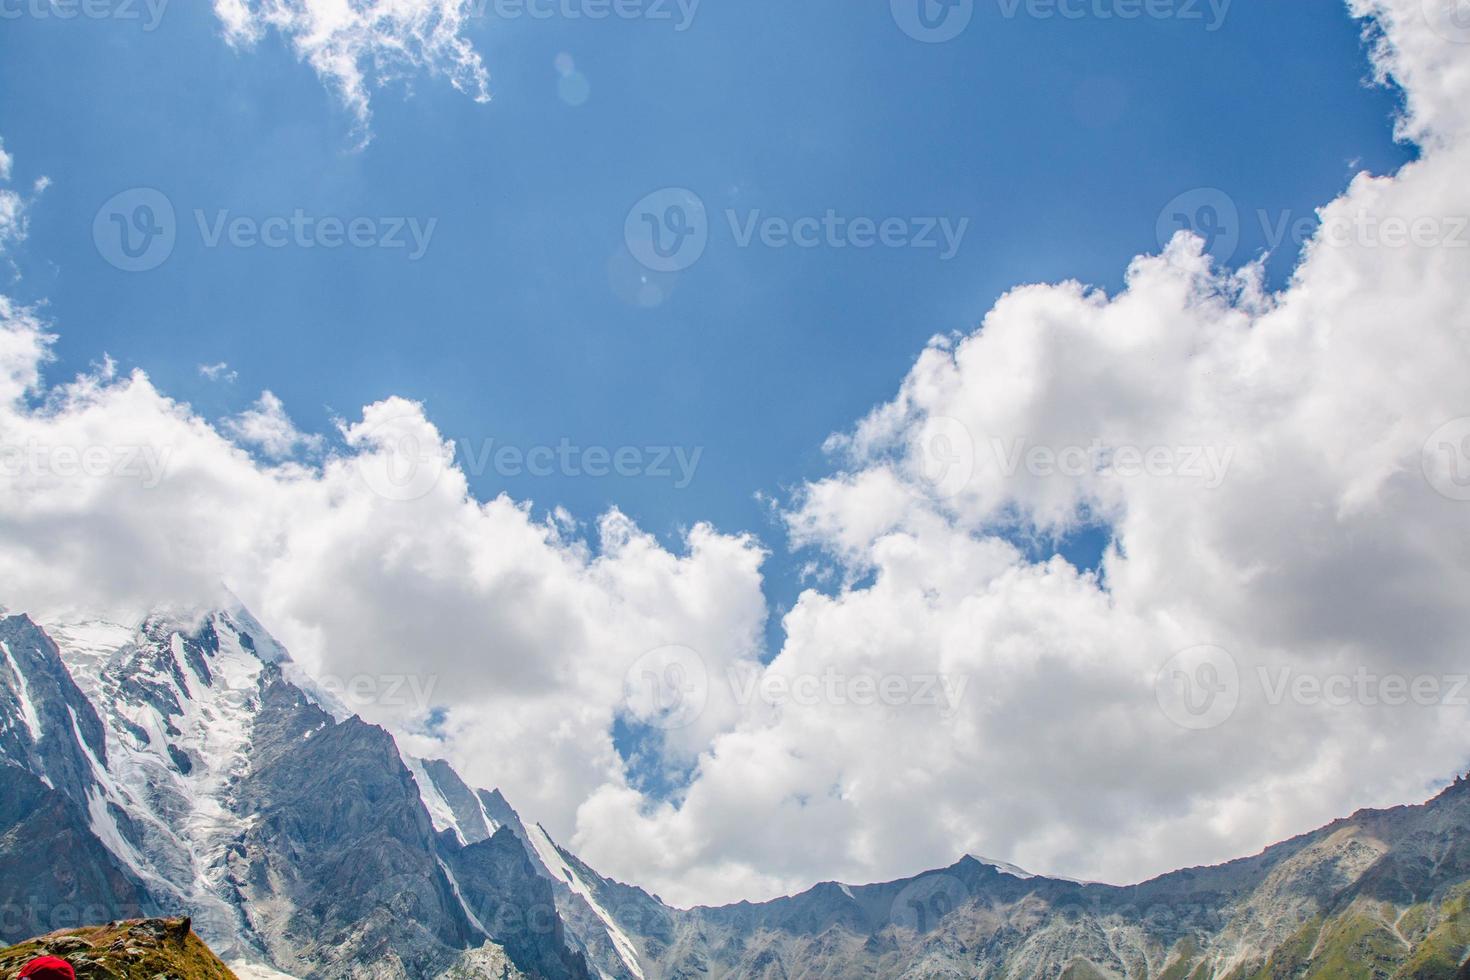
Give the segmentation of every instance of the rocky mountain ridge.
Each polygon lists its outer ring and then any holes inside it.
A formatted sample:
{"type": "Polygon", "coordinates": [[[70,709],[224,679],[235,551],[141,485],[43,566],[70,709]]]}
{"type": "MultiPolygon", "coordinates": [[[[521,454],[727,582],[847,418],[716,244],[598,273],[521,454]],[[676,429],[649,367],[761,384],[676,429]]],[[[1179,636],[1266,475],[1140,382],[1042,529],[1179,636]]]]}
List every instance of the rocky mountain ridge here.
{"type": "Polygon", "coordinates": [[[154,616],[135,629],[95,623],[44,628],[22,615],[0,618],[0,909],[0,937],[10,942],[65,926],[165,913],[190,914],[196,931],[243,975],[317,977],[775,978],[780,977],[1108,977],[1233,980],[1258,977],[1454,977],[1470,951],[1470,786],[1458,781],[1425,805],[1360,813],[1242,860],[1119,887],[1031,876],[1011,865],[973,858],[901,881],[859,886],[829,883],[771,902],[679,910],[639,888],[606,879],[519,815],[499,791],[470,787],[447,762],[407,757],[389,733],[346,712],[315,687],[246,609],[233,607],[193,616],[154,616]]]}

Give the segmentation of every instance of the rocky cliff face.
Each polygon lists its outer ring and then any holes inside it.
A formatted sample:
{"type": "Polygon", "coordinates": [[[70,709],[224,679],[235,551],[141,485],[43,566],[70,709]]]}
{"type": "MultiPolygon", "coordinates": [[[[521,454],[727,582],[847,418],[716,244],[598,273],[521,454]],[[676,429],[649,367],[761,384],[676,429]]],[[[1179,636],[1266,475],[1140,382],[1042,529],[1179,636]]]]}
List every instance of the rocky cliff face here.
{"type": "Polygon", "coordinates": [[[85,811],[97,796],[97,770],[106,766],[107,754],[103,725],[91,702],[82,693],[64,664],[54,641],[25,615],[0,617],[0,755],[60,791],[85,811]]]}
{"type": "Polygon", "coordinates": [[[249,928],[274,963],[287,972],[308,974],[329,963],[373,963],[394,975],[431,976],[464,949],[489,937],[475,935],[451,884],[437,862],[432,825],[420,802],[417,788],[388,733],[353,718],[336,724],[323,712],[284,695],[278,679],[268,688],[256,728],[270,730],[272,737],[291,737],[294,744],[246,772],[234,790],[237,809],[251,818],[229,853],[227,880],[236,891],[249,928]]]}
{"type": "MultiPolygon", "coordinates": [[[[310,694],[284,652],[244,610],[235,608],[197,616],[153,616],[134,631],[95,622],[56,629],[60,644],[23,616],[0,622],[0,790],[10,790],[0,808],[0,895],[28,913],[0,923],[8,940],[46,930],[38,928],[161,910],[188,912],[200,934],[232,960],[265,964],[291,975],[318,977],[425,977],[501,959],[530,976],[577,980],[590,974],[557,914],[549,880],[532,868],[522,844],[486,823],[478,837],[452,833],[429,812],[444,805],[419,760],[406,759],[389,733],[338,710],[327,697],[310,694]]],[[[464,786],[455,802],[479,804],[464,786]]]]}
{"type": "Polygon", "coordinates": [[[447,762],[406,757],[389,733],[351,716],[310,683],[249,613],[236,607],[203,615],[152,617],[136,629],[93,623],[43,629],[21,615],[0,620],[0,935],[8,941],[73,924],[169,911],[192,914],[194,927],[246,976],[351,977],[544,977],[550,980],[787,977],[1094,977],[1225,980],[1265,977],[1454,977],[1470,953],[1470,786],[1459,782],[1423,806],[1364,812],[1227,866],[1186,870],[1126,888],[1034,877],[1007,864],[974,858],[906,880],[859,886],[830,883],[772,902],[678,911],[640,889],[604,878],[518,814],[500,792],[470,787],[447,762]]]}
{"type": "Polygon", "coordinates": [[[145,914],[155,906],[151,899],[89,828],[85,812],[63,793],[48,786],[34,775],[9,763],[0,763],[0,876],[0,942],[11,942],[65,927],[145,914]]]}

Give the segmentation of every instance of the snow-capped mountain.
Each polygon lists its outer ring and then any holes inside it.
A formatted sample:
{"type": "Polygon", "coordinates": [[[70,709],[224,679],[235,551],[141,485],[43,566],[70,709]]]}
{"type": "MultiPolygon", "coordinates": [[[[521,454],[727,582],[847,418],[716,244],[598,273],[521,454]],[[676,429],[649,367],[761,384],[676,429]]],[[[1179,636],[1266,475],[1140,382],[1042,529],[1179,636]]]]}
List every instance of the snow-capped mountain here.
{"type": "Polygon", "coordinates": [[[472,787],[446,762],[409,757],[387,731],[361,721],[317,687],[246,610],[237,605],[200,614],[156,614],[135,628],[100,622],[39,625],[23,615],[0,617],[0,937],[11,941],[80,922],[187,912],[200,935],[249,977],[512,978],[639,980],[703,977],[1190,977],[1316,976],[1455,977],[1470,953],[1470,784],[1460,781],[1423,806],[1364,812],[1244,860],[1213,868],[1186,870],[1128,888],[1033,876],[1010,863],[973,858],[902,881],[862,886],[830,883],[772,902],[678,911],[641,889],[606,879],[521,816],[499,791],[472,787]],[[1343,972],[1342,964],[1372,961],[1371,971],[1343,972]]]}
{"type": "MultiPolygon", "coordinates": [[[[22,615],[0,622],[0,750],[9,780],[65,796],[78,831],[92,838],[101,884],[91,887],[107,919],[131,912],[188,911],[200,935],[230,960],[271,966],[297,976],[433,976],[473,951],[532,975],[588,977],[588,966],[557,915],[552,872],[532,862],[533,851],[490,816],[447,765],[407,758],[387,732],[348,714],[304,678],[286,653],[242,607],[197,615],[154,615],[135,629],[98,621],[41,628],[22,615]],[[439,786],[449,787],[460,813],[447,803],[439,786]],[[479,821],[461,830],[464,816],[479,821]]],[[[12,940],[71,913],[50,900],[36,904],[40,921],[5,931],[12,940]]]]}

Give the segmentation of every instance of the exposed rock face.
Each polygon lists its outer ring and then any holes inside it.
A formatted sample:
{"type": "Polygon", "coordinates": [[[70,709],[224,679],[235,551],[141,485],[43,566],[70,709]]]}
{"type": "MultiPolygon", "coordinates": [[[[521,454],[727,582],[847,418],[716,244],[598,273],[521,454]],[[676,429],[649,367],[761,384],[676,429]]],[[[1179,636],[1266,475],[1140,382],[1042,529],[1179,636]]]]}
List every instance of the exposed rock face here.
{"type": "Polygon", "coordinates": [[[45,632],[24,615],[0,618],[0,756],[31,772],[66,795],[85,811],[97,784],[95,770],[97,765],[106,766],[107,756],[103,725],[94,707],[77,686],[60,657],[58,647],[45,632]],[[62,737],[46,737],[55,732],[62,737]]]}
{"type": "Polygon", "coordinates": [[[362,976],[358,964],[372,963],[396,976],[431,976],[454,960],[459,951],[481,942],[436,860],[433,830],[413,781],[388,733],[354,718],[338,723],[316,708],[305,709],[278,690],[268,691],[258,724],[279,740],[287,732],[301,735],[292,748],[268,755],[266,763],[252,767],[236,788],[236,805],[253,817],[230,857],[230,880],[237,889],[250,926],[272,961],[287,972],[331,976],[362,976]]]}
{"type": "Polygon", "coordinates": [[[42,783],[37,777],[9,763],[0,763],[0,888],[0,942],[8,942],[70,926],[145,914],[154,904],[90,830],[82,813],[70,798],[42,783]]]}
{"type": "Polygon", "coordinates": [[[73,681],[50,637],[24,615],[0,618],[0,941],[14,942],[25,937],[89,921],[147,914],[157,906],[94,832],[93,824],[116,818],[99,786],[96,773],[107,764],[103,726],[94,708],[73,681]]]}
{"type": "Polygon", "coordinates": [[[495,980],[526,980],[527,975],[519,971],[502,948],[492,943],[486,943],[482,948],[464,952],[452,967],[443,974],[444,980],[483,980],[483,978],[495,978],[495,980]]]}
{"type": "Polygon", "coordinates": [[[53,932],[0,951],[0,976],[13,977],[27,961],[38,956],[55,956],[67,960],[73,967],[79,980],[156,980],[161,977],[171,980],[236,980],[235,976],[192,931],[189,918],[155,919],[114,922],[53,932]]]}
{"type": "Polygon", "coordinates": [[[476,927],[496,941],[512,959],[528,971],[551,980],[567,980],[587,974],[582,957],[572,952],[550,881],[537,874],[522,845],[510,828],[502,826],[490,837],[466,847],[454,847],[445,834],[443,856],[463,894],[474,897],[470,909],[476,927]]]}

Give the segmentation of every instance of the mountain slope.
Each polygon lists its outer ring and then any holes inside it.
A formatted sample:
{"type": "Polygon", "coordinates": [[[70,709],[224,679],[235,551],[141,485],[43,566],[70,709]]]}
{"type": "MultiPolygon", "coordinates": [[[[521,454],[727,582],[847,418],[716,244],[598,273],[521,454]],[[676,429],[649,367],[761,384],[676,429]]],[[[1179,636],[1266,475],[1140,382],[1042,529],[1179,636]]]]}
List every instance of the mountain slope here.
{"type": "Polygon", "coordinates": [[[105,767],[106,749],[102,724],[90,703],[73,682],[49,636],[24,615],[0,619],[0,819],[0,940],[11,941],[89,920],[143,915],[157,906],[113,850],[103,844],[103,835],[115,832],[115,817],[95,775],[105,767]]]}
{"type": "Polygon", "coordinates": [[[861,886],[827,883],[776,901],[679,911],[640,889],[604,878],[515,810],[500,792],[471,787],[446,761],[408,757],[389,733],[345,712],[311,683],[247,611],[235,606],[202,614],[152,616],[135,629],[95,622],[42,628],[21,615],[0,620],[0,906],[28,911],[0,924],[7,939],[72,924],[57,917],[108,919],[167,910],[191,913],[202,937],[256,976],[276,969],[300,977],[545,977],[551,980],[784,977],[1033,977],[1225,980],[1296,977],[1449,978],[1464,970],[1470,947],[1470,784],[1460,781],[1423,806],[1365,811],[1237,862],[1173,873],[1139,885],[1118,887],[1032,876],[1011,865],[973,858],[905,880],[861,886]]]}
{"type": "Polygon", "coordinates": [[[517,842],[478,840],[442,838],[428,805],[441,805],[424,770],[402,755],[390,734],[342,711],[314,689],[247,611],[230,608],[202,614],[150,616],[136,630],[95,622],[53,628],[61,647],[27,620],[11,624],[7,652],[21,654],[21,670],[0,678],[0,748],[26,778],[40,780],[55,772],[74,800],[88,806],[80,832],[118,875],[120,901],[136,896],[135,905],[190,912],[201,935],[233,960],[266,963],[297,976],[431,977],[458,964],[468,951],[509,961],[530,975],[576,980],[589,974],[556,917],[549,884],[530,866],[517,842]],[[523,909],[551,909],[551,920],[530,931],[523,909]],[[46,724],[64,714],[67,725],[46,724]]]}
{"type": "Polygon", "coordinates": [[[62,957],[72,964],[80,980],[156,980],[162,976],[172,980],[236,980],[235,976],[191,930],[190,919],[181,918],[124,921],[58,931],[0,950],[0,976],[12,976],[31,958],[45,955],[62,957]]]}
{"type": "Polygon", "coordinates": [[[967,857],[951,867],[897,882],[865,886],[827,884],[772,902],[670,912],[672,939],[665,929],[641,945],[654,958],[649,977],[1136,977],[1202,980],[1293,977],[1454,978],[1470,953],[1470,783],[1461,780],[1424,805],[1361,813],[1242,860],[1220,866],[1179,871],[1136,886],[1118,887],[1033,877],[967,857]]]}
{"type": "Polygon", "coordinates": [[[61,792],[47,786],[32,774],[9,763],[0,763],[0,892],[0,942],[10,942],[75,924],[142,915],[153,908],[152,902],[90,830],[83,812],[61,792]]]}
{"type": "Polygon", "coordinates": [[[25,615],[0,618],[0,680],[0,756],[36,775],[42,782],[61,791],[83,809],[92,809],[99,799],[97,773],[106,766],[107,752],[102,722],[66,668],[54,641],[25,615]],[[61,733],[61,737],[48,737],[48,733],[61,733]]]}

